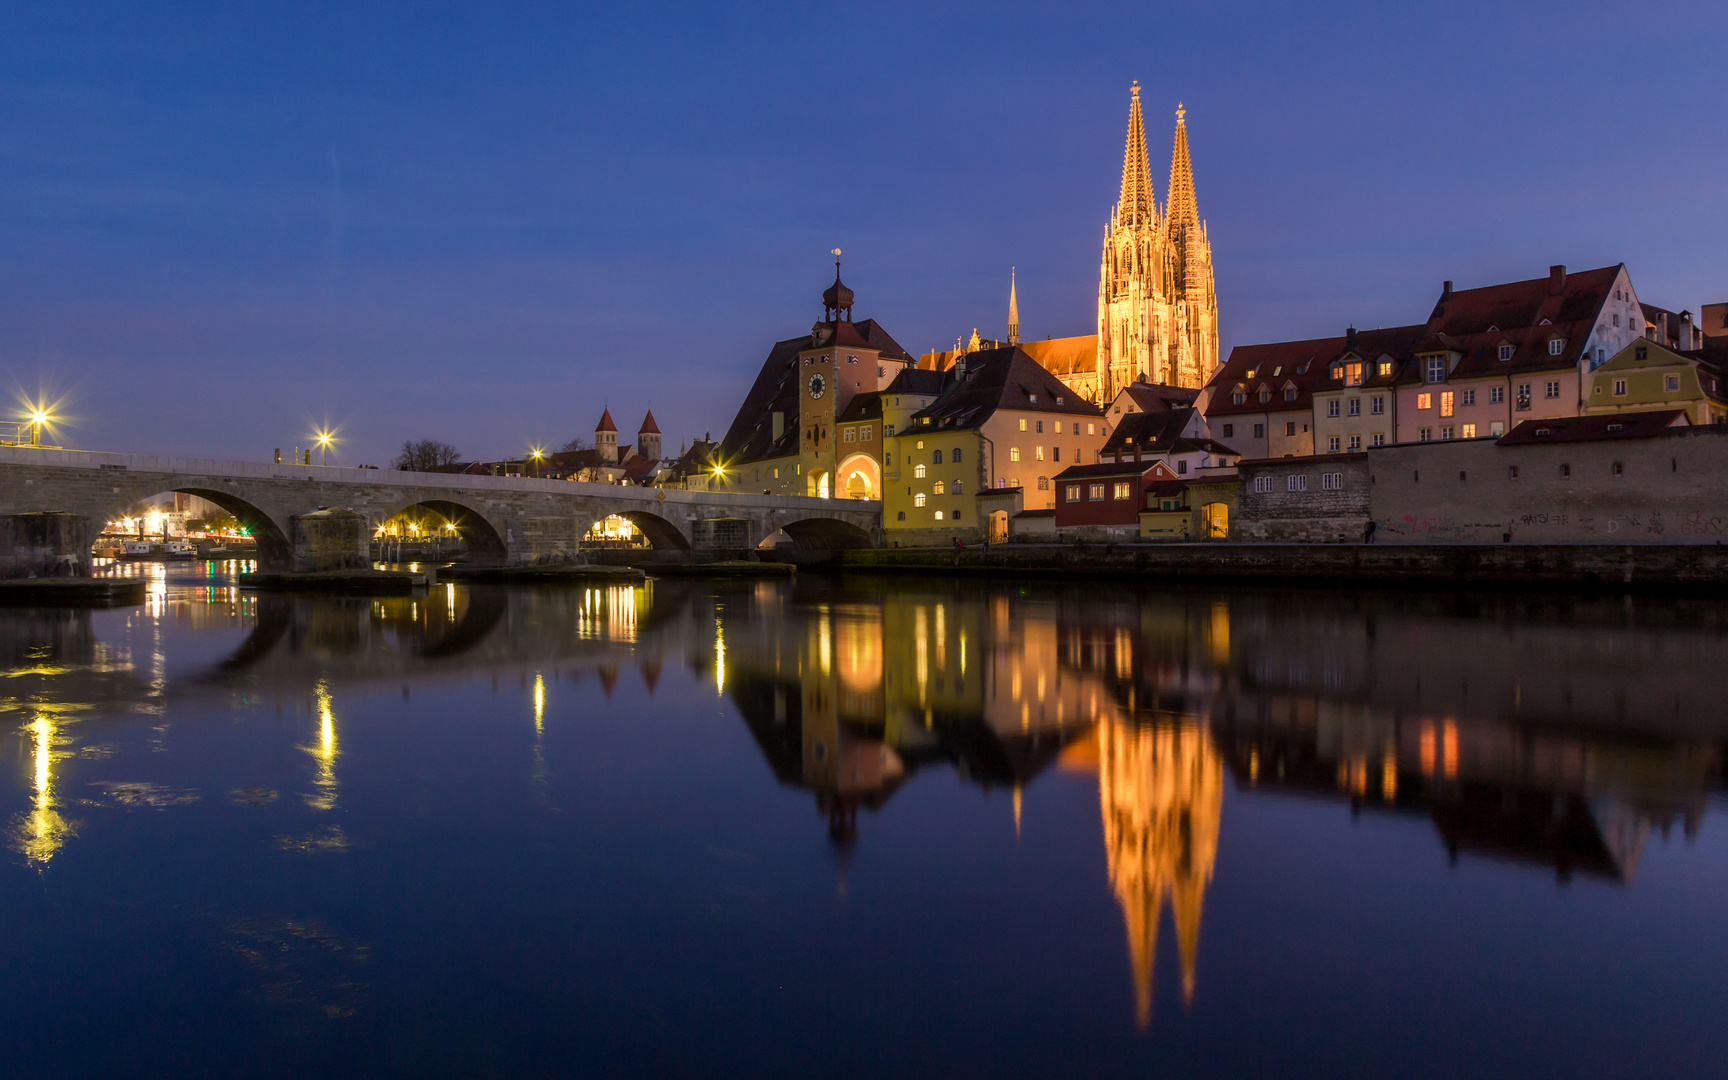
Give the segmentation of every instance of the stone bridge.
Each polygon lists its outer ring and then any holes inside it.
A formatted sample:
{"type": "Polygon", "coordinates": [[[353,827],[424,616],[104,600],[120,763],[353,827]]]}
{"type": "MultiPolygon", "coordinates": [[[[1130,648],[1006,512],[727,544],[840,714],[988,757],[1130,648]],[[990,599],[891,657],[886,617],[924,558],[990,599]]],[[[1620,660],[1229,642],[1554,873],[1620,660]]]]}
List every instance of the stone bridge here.
{"type": "Polygon", "coordinates": [[[401,513],[417,510],[455,527],[475,562],[524,562],[539,556],[572,552],[594,524],[613,514],[628,518],[656,549],[748,550],[781,529],[800,547],[833,549],[882,545],[880,502],[686,491],[549,480],[228,461],[22,447],[0,447],[0,566],[39,566],[61,557],[88,563],[91,545],[105,525],[142,500],[169,491],[201,496],[236,517],[258,541],[260,565],[271,568],[304,568],[346,556],[364,562],[376,526],[401,513]],[[331,530],[332,519],[348,519],[340,510],[360,515],[361,529],[331,530]]]}

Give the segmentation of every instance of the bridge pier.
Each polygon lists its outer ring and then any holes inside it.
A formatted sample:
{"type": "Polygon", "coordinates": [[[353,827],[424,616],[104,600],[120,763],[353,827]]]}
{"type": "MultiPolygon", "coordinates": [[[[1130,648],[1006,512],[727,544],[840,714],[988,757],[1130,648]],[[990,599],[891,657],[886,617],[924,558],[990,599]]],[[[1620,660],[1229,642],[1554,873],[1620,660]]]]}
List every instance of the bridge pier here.
{"type": "Polygon", "coordinates": [[[340,508],[327,508],[290,517],[293,570],[308,571],[370,566],[370,539],[365,517],[353,511],[340,508]]]}
{"type": "Polygon", "coordinates": [[[578,517],[560,516],[520,517],[507,519],[505,533],[506,558],[509,563],[529,563],[541,558],[556,559],[576,559],[580,557],[580,540],[590,526],[578,517]]]}
{"type": "Polygon", "coordinates": [[[89,520],[82,516],[64,512],[36,512],[0,515],[0,575],[43,575],[64,561],[87,570],[92,539],[89,520]]]}

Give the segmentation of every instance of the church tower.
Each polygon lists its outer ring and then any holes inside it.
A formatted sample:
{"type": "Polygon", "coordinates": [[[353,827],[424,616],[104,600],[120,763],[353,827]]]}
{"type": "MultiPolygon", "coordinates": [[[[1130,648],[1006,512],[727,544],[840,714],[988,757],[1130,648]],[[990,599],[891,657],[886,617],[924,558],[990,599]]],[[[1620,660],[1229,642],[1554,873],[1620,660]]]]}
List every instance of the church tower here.
{"type": "Polygon", "coordinates": [[[618,462],[618,438],[616,426],[609,412],[609,408],[605,408],[594,432],[594,444],[598,460],[608,464],[618,462]]]}
{"type": "Polygon", "coordinates": [[[1009,301],[1006,343],[1011,346],[1019,344],[1020,330],[1015,283],[1014,270],[1011,267],[1011,284],[1009,301]]]}
{"type": "Polygon", "coordinates": [[[637,434],[637,453],[651,461],[660,459],[662,451],[661,442],[662,435],[649,409],[637,434]]]}
{"type": "Polygon", "coordinates": [[[1210,250],[1204,223],[1198,217],[1185,128],[1185,110],[1179,107],[1171,170],[1170,200],[1162,214],[1153,193],[1138,83],[1131,87],[1130,112],[1119,198],[1107,223],[1100,268],[1096,370],[1098,404],[1106,403],[1123,387],[1137,380],[1188,387],[1202,387],[1217,362],[1217,323],[1210,250]]]}

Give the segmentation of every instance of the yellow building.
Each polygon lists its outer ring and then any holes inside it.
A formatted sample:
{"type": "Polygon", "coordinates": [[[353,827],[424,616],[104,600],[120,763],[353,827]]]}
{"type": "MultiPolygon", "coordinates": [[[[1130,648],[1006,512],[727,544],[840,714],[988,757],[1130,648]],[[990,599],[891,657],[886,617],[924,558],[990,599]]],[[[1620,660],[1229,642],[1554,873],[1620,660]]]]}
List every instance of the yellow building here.
{"type": "MultiPolygon", "coordinates": [[[[1688,421],[1696,426],[1728,422],[1728,390],[1720,367],[1709,362],[1710,353],[1684,353],[1642,337],[1628,345],[1590,374],[1583,412],[1587,415],[1679,408],[1686,410],[1688,421]]],[[[1728,360],[1728,350],[1717,350],[1724,360],[1728,360]]]]}
{"type": "Polygon", "coordinates": [[[964,354],[947,372],[907,371],[886,391],[883,412],[883,516],[889,542],[909,546],[980,540],[983,535],[977,496],[988,489],[1021,489],[1023,511],[1054,510],[1053,476],[1072,464],[1096,462],[1107,434],[1102,411],[1078,396],[1019,347],[1005,347],[964,354]]]}

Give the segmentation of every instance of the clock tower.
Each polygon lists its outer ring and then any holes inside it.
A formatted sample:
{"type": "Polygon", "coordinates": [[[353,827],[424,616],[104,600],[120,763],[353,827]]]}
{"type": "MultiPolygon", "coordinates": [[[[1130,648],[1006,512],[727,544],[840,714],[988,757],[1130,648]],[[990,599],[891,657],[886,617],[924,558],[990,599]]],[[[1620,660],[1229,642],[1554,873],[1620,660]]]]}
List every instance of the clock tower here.
{"type": "MultiPolygon", "coordinates": [[[[837,248],[835,282],[822,294],[823,318],[812,326],[809,346],[799,352],[798,367],[801,472],[805,478],[805,494],[818,497],[833,497],[835,471],[839,451],[835,421],[858,394],[875,392],[886,383],[882,356],[852,321],[853,291],[841,282],[837,248]]],[[[899,364],[892,364],[893,372],[898,373],[899,364]]]]}

